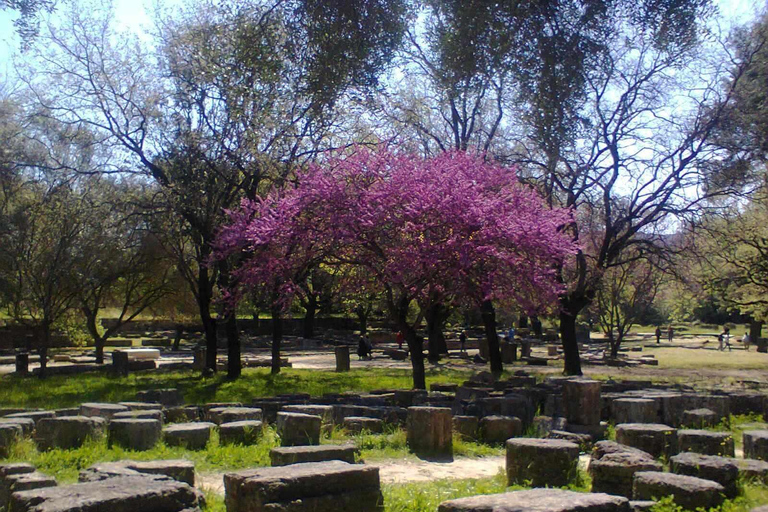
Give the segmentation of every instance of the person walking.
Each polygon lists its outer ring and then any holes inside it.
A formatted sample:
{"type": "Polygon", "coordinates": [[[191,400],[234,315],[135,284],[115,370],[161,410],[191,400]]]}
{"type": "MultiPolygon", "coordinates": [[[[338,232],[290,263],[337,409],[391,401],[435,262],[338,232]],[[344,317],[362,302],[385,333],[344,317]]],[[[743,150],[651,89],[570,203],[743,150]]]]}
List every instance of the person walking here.
{"type": "Polygon", "coordinates": [[[741,340],[744,346],[745,350],[749,351],[749,347],[751,343],[751,338],[748,332],[745,332],[741,340]]]}
{"type": "Polygon", "coordinates": [[[402,350],[403,342],[404,344],[404,336],[401,330],[397,333],[396,340],[398,347],[399,350],[402,350]]]}
{"type": "Polygon", "coordinates": [[[466,351],[465,347],[467,339],[466,332],[462,330],[462,331],[459,338],[460,344],[460,350],[462,354],[467,352],[466,351]]]}
{"type": "Polygon", "coordinates": [[[732,350],[730,342],[730,327],[725,326],[722,335],[721,333],[720,351],[724,351],[726,345],[729,351],[732,350]]]}
{"type": "Polygon", "coordinates": [[[668,341],[671,343],[673,340],[674,330],[672,326],[673,325],[669,325],[667,332],[668,337],[668,341]]]}
{"type": "Polygon", "coordinates": [[[657,326],[655,330],[656,342],[658,345],[660,342],[660,340],[662,333],[660,326],[657,326]]]}

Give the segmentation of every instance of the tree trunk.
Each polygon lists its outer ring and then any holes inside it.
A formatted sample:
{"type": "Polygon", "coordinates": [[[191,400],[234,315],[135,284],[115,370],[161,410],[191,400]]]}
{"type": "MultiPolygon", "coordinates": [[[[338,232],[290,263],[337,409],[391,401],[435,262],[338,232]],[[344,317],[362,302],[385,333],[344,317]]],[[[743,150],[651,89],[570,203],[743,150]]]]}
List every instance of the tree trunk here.
{"type": "Polygon", "coordinates": [[[198,272],[198,301],[199,311],[205,334],[206,346],[206,364],[203,374],[211,374],[216,372],[218,340],[217,335],[216,321],[212,317],[210,311],[213,293],[213,288],[207,268],[201,267],[198,272]]]}
{"type": "Polygon", "coordinates": [[[492,301],[488,300],[484,300],[481,304],[481,312],[487,340],[488,341],[489,355],[491,373],[497,377],[502,373],[503,369],[502,360],[499,345],[496,320],[494,307],[492,301]]]}
{"type": "Polygon", "coordinates": [[[750,320],[750,330],[749,337],[750,335],[751,344],[757,346],[761,335],[763,323],[762,321],[750,320]]]}
{"type": "Polygon", "coordinates": [[[564,355],[564,374],[574,376],[582,375],[578,343],[576,336],[576,315],[563,309],[560,314],[560,333],[564,355]]]}
{"type": "Polygon", "coordinates": [[[94,341],[96,364],[104,364],[104,352],[105,338],[100,335],[96,324],[96,315],[91,312],[90,308],[83,307],[83,312],[86,318],[86,328],[94,341]]]}
{"type": "Polygon", "coordinates": [[[425,318],[427,323],[428,345],[428,357],[430,361],[435,362],[439,360],[441,354],[447,353],[447,347],[443,329],[446,308],[439,302],[434,302],[425,310],[425,318]]]}
{"type": "Polygon", "coordinates": [[[356,313],[358,318],[360,331],[360,335],[363,336],[367,333],[367,328],[368,312],[361,307],[358,307],[356,313]]]}
{"type": "Polygon", "coordinates": [[[610,359],[615,359],[618,357],[618,353],[620,345],[620,341],[614,338],[612,329],[608,334],[608,339],[610,354],[610,359]]]}
{"type": "Polygon", "coordinates": [[[280,307],[274,304],[271,309],[272,317],[272,349],[271,372],[273,374],[277,374],[281,372],[280,363],[280,347],[283,335],[282,313],[280,307]]]}
{"type": "Polygon", "coordinates": [[[236,315],[232,310],[226,317],[225,331],[226,331],[228,356],[227,369],[227,378],[231,380],[239,378],[242,372],[241,351],[240,341],[236,315]]]}
{"type": "Polygon", "coordinates": [[[521,314],[518,320],[518,324],[517,327],[520,328],[528,328],[528,316],[521,314]]]}
{"type": "Polygon", "coordinates": [[[50,343],[51,334],[50,329],[50,325],[44,324],[41,329],[39,340],[39,346],[40,368],[38,376],[41,380],[47,376],[47,368],[48,350],[50,343]]]}
{"type": "Polygon", "coordinates": [[[303,323],[303,338],[310,339],[314,337],[315,318],[318,304],[317,303],[317,299],[314,294],[310,293],[305,307],[306,311],[305,317],[303,323]]]}
{"type": "Polygon", "coordinates": [[[538,317],[537,316],[533,316],[532,318],[531,316],[531,327],[533,335],[537,337],[541,337],[543,335],[542,324],[538,317]]]}
{"type": "Polygon", "coordinates": [[[398,328],[402,333],[409,348],[413,374],[413,389],[426,389],[425,372],[423,350],[423,338],[419,337],[414,328],[408,324],[407,319],[408,310],[410,303],[410,299],[403,297],[395,303],[391,299],[389,302],[390,313],[398,328]]]}

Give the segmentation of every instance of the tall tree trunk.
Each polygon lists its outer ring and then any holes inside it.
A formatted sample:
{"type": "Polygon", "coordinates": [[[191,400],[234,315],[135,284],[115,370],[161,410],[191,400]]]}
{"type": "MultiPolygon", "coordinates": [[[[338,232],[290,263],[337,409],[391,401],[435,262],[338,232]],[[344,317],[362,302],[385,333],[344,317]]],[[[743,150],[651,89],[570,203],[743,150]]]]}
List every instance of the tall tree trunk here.
{"type": "Polygon", "coordinates": [[[481,304],[481,312],[487,340],[488,341],[489,355],[491,373],[495,376],[499,376],[503,370],[502,358],[501,358],[495,313],[495,309],[491,300],[484,300],[481,304]]]}
{"type": "Polygon", "coordinates": [[[227,367],[227,378],[231,380],[239,378],[242,372],[241,351],[240,341],[236,315],[235,311],[232,311],[227,314],[225,326],[227,341],[228,358],[227,367]]]}
{"type": "Polygon", "coordinates": [[[582,375],[578,343],[576,336],[576,314],[570,312],[562,308],[560,315],[560,333],[562,345],[564,353],[564,374],[574,376],[582,375]]]}
{"type": "Polygon", "coordinates": [[[396,302],[389,300],[390,313],[397,327],[403,334],[406,342],[409,348],[413,374],[413,389],[426,389],[425,368],[424,364],[423,345],[423,338],[417,335],[415,330],[407,321],[408,310],[410,303],[410,299],[404,297],[396,302]]]}
{"type": "Polygon", "coordinates": [[[283,326],[281,309],[278,305],[274,305],[271,307],[272,319],[272,349],[271,372],[273,374],[277,374],[281,372],[280,363],[280,347],[283,335],[283,326]]]}
{"type": "Polygon", "coordinates": [[[305,306],[306,312],[303,324],[303,338],[310,339],[314,337],[315,318],[318,304],[317,299],[313,293],[309,293],[307,302],[305,306]]]}
{"type": "Polygon", "coordinates": [[[761,335],[763,323],[762,321],[750,320],[750,330],[749,337],[750,335],[751,344],[757,346],[761,335]]]}
{"type": "Polygon", "coordinates": [[[367,309],[359,305],[356,309],[356,314],[358,318],[359,325],[360,331],[360,335],[363,336],[366,334],[367,330],[368,317],[368,313],[367,309]]]}
{"type": "Polygon", "coordinates": [[[176,352],[180,350],[180,344],[184,329],[184,325],[178,322],[175,326],[175,334],[174,341],[172,347],[172,351],[176,352]]]}
{"type": "Polygon", "coordinates": [[[519,316],[517,328],[528,328],[528,316],[522,314],[519,316]]]}
{"type": "Polygon", "coordinates": [[[96,315],[92,313],[91,309],[85,306],[82,311],[86,318],[86,328],[94,341],[96,364],[104,364],[104,348],[106,339],[99,334],[96,322],[96,315]]]}
{"type": "Polygon", "coordinates": [[[541,337],[543,335],[542,324],[538,317],[536,316],[532,316],[531,319],[531,327],[533,335],[537,337],[541,337]]]}
{"type": "Polygon", "coordinates": [[[610,359],[616,359],[618,356],[618,352],[620,345],[619,340],[615,339],[612,330],[608,334],[608,339],[610,354],[610,359]]]}
{"type": "Polygon", "coordinates": [[[198,303],[200,316],[204,329],[206,344],[206,365],[203,374],[211,374],[216,372],[218,340],[216,322],[211,315],[211,308],[213,293],[213,285],[210,280],[208,269],[204,267],[200,267],[198,271],[198,303]]]}

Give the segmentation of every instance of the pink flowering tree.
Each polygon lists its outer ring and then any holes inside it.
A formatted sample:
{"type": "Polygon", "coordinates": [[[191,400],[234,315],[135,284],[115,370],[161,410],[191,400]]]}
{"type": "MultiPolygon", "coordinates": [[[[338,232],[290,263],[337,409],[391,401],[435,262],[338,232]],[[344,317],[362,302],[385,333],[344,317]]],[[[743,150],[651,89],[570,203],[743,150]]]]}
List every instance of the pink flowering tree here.
{"type": "Polygon", "coordinates": [[[548,209],[534,191],[518,183],[514,170],[489,163],[479,156],[463,152],[447,153],[428,160],[393,152],[358,149],[350,155],[333,157],[300,175],[294,188],[276,192],[257,202],[244,202],[240,210],[231,213],[231,223],[221,231],[217,249],[220,258],[238,254],[243,263],[235,273],[237,281],[231,291],[232,297],[253,286],[270,287],[276,291],[275,300],[290,305],[299,275],[313,265],[353,265],[370,277],[365,281],[383,291],[391,318],[404,335],[410,349],[415,388],[425,388],[423,342],[407,319],[410,303],[429,296],[457,296],[481,306],[489,342],[492,372],[502,371],[495,321],[494,300],[513,301],[532,314],[555,304],[560,290],[554,269],[575,247],[558,229],[571,220],[569,211],[548,209]]]}

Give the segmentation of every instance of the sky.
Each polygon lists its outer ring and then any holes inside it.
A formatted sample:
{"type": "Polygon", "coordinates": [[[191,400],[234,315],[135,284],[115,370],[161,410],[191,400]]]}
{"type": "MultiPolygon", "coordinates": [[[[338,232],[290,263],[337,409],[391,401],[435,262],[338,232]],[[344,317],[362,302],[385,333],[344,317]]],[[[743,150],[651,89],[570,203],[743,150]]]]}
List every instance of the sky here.
{"type": "MultiPolygon", "coordinates": [[[[115,7],[115,18],[124,27],[136,31],[141,31],[142,27],[148,27],[151,23],[151,18],[146,14],[152,10],[153,0],[112,0],[115,7]]],[[[17,16],[13,11],[0,11],[0,77],[13,76],[13,61],[12,57],[19,47],[19,42],[14,30],[12,21],[17,16]]],[[[757,9],[762,3],[758,0],[714,0],[723,15],[724,20],[723,29],[731,25],[744,23],[754,18],[757,9]]],[[[172,5],[179,2],[179,0],[162,0],[163,5],[172,5]]]]}

